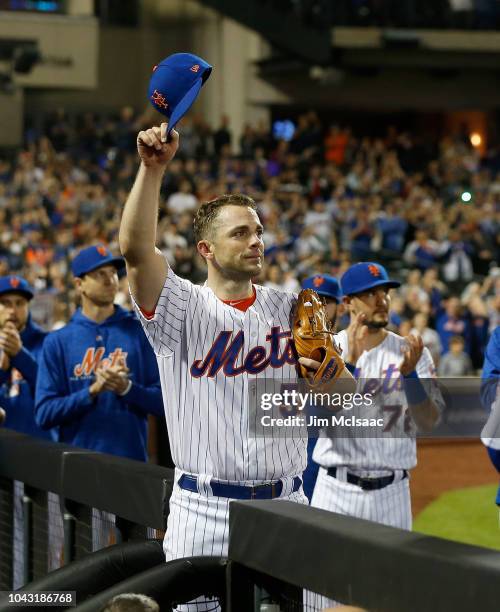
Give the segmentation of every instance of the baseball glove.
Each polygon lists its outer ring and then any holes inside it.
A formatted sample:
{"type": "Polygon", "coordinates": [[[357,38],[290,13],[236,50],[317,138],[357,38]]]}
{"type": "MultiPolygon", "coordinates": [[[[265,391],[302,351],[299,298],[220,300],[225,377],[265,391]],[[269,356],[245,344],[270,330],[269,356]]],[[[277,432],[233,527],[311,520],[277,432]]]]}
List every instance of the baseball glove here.
{"type": "Polygon", "coordinates": [[[345,367],[340,351],[333,338],[333,333],[330,329],[324,305],[317,293],[310,289],[300,291],[294,315],[292,332],[296,350],[299,357],[304,357],[321,362],[320,367],[314,372],[299,363],[300,375],[307,380],[310,386],[314,388],[336,379],[340,376],[345,367]]]}

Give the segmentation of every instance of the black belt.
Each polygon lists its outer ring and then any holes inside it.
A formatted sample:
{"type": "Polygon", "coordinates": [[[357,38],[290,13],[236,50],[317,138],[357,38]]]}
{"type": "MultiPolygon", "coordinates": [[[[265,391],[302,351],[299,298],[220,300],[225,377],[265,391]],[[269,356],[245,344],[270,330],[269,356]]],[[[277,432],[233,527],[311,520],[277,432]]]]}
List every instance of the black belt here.
{"type": "MultiPolygon", "coordinates": [[[[271,499],[280,497],[283,489],[283,483],[281,480],[277,482],[251,486],[245,485],[239,485],[223,483],[213,480],[210,483],[213,495],[219,497],[224,497],[232,499],[271,499]]],[[[194,492],[198,492],[198,487],[197,476],[186,474],[182,474],[177,483],[182,489],[194,492]]],[[[294,477],[293,480],[292,492],[297,492],[302,485],[302,480],[298,477],[294,477]]]]}
{"type": "MultiPolygon", "coordinates": [[[[395,474],[383,477],[374,478],[364,477],[360,477],[347,471],[346,477],[348,483],[358,486],[363,490],[368,491],[381,489],[393,483],[395,478],[395,474]]],[[[337,479],[337,467],[331,467],[327,469],[328,475],[337,479]]],[[[408,478],[408,472],[404,469],[402,479],[408,478]]]]}

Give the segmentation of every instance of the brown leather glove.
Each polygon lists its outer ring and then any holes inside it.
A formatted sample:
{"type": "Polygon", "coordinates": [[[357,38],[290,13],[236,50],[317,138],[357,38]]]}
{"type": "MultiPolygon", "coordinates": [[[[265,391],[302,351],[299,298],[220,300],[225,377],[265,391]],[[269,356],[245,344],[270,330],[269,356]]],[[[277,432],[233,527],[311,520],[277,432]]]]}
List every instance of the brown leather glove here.
{"type": "Polygon", "coordinates": [[[340,376],[345,367],[340,351],[333,338],[333,333],[329,328],[328,320],[323,303],[317,293],[309,288],[300,292],[295,310],[292,330],[296,352],[299,357],[305,357],[320,362],[320,367],[314,372],[299,364],[301,377],[305,378],[311,387],[317,387],[334,380],[340,376]]]}

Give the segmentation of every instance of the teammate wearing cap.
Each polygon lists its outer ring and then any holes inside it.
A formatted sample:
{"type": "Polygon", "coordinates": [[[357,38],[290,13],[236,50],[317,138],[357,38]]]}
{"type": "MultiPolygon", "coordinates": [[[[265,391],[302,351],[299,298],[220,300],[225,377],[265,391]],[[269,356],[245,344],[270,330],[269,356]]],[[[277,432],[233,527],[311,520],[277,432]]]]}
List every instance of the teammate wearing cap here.
{"type": "MultiPolygon", "coordinates": [[[[338,312],[338,306],[341,301],[341,293],[339,284],[336,278],[330,275],[324,274],[316,274],[305,279],[302,283],[301,289],[312,289],[323,299],[329,323],[333,332],[334,330],[338,312]]],[[[304,492],[310,501],[311,500],[316,480],[319,467],[317,463],[313,461],[312,456],[317,439],[317,435],[310,431],[309,435],[307,451],[308,457],[307,467],[303,474],[303,484],[304,492]]]]}
{"type": "Polygon", "coordinates": [[[39,358],[46,333],[32,321],[29,309],[29,303],[34,295],[33,289],[25,279],[19,276],[11,275],[0,278],[0,406],[6,411],[5,427],[40,438],[50,439],[50,434],[37,426],[34,416],[34,402],[39,358]]]}
{"type": "MultiPolygon", "coordinates": [[[[37,426],[34,416],[34,401],[39,358],[46,333],[32,321],[28,306],[34,295],[34,291],[25,279],[16,275],[0,276],[0,412],[5,410],[5,427],[39,438],[50,439],[50,433],[37,426]]],[[[22,587],[24,580],[24,558],[22,554],[24,544],[23,511],[24,482],[14,481],[13,529],[13,588],[22,587]]]]}
{"type": "MultiPolygon", "coordinates": [[[[493,330],[485,352],[485,357],[482,374],[481,395],[482,404],[489,414],[488,427],[484,429],[490,433],[487,434],[483,432],[482,440],[486,447],[491,461],[495,468],[500,472],[500,437],[496,437],[500,432],[500,325],[493,330]]],[[[500,507],[500,486],[496,498],[496,504],[500,507]]]]}
{"type": "Polygon", "coordinates": [[[152,414],[163,417],[163,406],[157,365],[154,355],[135,315],[113,303],[118,290],[118,272],[124,268],[123,258],[114,257],[105,246],[91,246],[80,251],[71,264],[76,287],[81,299],[81,305],[66,326],[48,335],[43,347],[36,393],[36,421],[44,429],[52,428],[54,440],[80,447],[145,461],[147,457],[147,415],[152,414]]]}
{"type": "MultiPolygon", "coordinates": [[[[428,379],[434,378],[434,366],[430,352],[423,345],[422,338],[413,335],[403,338],[387,330],[391,288],[398,287],[400,283],[389,278],[383,266],[369,261],[352,265],[341,278],[341,287],[351,318],[350,327],[337,339],[342,348],[346,364],[354,371],[360,393],[369,391],[373,399],[373,406],[369,409],[363,406],[359,413],[384,415],[384,433],[372,430],[374,437],[367,437],[359,430],[346,432],[340,427],[332,427],[328,437],[320,437],[312,457],[321,466],[311,502],[312,506],[409,530],[412,522],[408,471],[416,465],[416,445],[413,422],[421,429],[430,430],[438,419],[442,401],[436,387],[428,379]]],[[[305,600],[316,609],[330,604],[326,598],[309,594],[312,599],[305,600]]]]}

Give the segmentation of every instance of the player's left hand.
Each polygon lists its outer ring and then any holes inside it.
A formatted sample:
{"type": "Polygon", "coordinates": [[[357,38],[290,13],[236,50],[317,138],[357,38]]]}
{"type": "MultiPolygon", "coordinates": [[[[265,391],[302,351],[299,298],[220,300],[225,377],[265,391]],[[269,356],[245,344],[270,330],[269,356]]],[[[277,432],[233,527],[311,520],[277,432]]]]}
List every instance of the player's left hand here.
{"type": "Polygon", "coordinates": [[[4,350],[9,357],[15,357],[23,347],[20,335],[16,327],[11,321],[7,321],[0,332],[0,348],[4,350]]]}
{"type": "Polygon", "coordinates": [[[422,354],[424,346],[422,338],[420,335],[409,334],[409,335],[405,337],[405,346],[402,350],[403,355],[403,359],[399,367],[400,373],[404,376],[406,376],[416,369],[416,366],[422,354]]]}
{"type": "MultiPolygon", "coordinates": [[[[355,380],[346,367],[337,379],[332,382],[330,380],[330,389],[335,388],[335,391],[339,393],[354,393],[356,390],[356,384],[355,380]]],[[[309,370],[308,375],[311,384],[314,380],[314,372],[318,370],[321,365],[319,361],[304,357],[299,357],[298,362],[309,370]]],[[[328,385],[323,389],[327,392],[329,392],[328,385]]]]}
{"type": "Polygon", "coordinates": [[[321,362],[309,358],[303,357],[299,357],[298,362],[303,366],[309,370],[308,377],[310,382],[313,382],[314,378],[314,372],[318,370],[321,365],[321,362]]]}
{"type": "Polygon", "coordinates": [[[115,366],[107,368],[98,368],[95,375],[103,381],[103,390],[111,391],[119,395],[125,392],[129,383],[129,369],[121,363],[115,366]]]}

